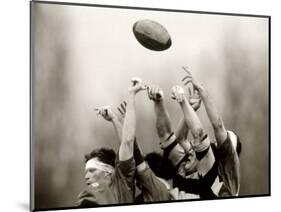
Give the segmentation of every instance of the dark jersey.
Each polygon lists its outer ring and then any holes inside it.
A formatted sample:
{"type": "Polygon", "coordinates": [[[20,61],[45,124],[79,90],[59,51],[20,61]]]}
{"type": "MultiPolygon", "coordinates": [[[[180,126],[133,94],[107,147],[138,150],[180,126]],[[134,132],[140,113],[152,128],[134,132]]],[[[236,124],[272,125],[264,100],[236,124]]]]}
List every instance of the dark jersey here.
{"type": "Polygon", "coordinates": [[[142,202],[146,202],[165,201],[170,200],[171,198],[169,191],[169,186],[165,181],[160,178],[157,177],[149,167],[150,166],[146,165],[146,169],[142,171],[137,173],[137,180],[140,185],[141,189],[141,194],[136,198],[138,203],[142,202]]]}
{"type": "Polygon", "coordinates": [[[230,196],[238,196],[240,187],[240,162],[239,157],[236,151],[233,146],[228,131],[228,135],[226,141],[221,144],[221,145],[217,147],[217,151],[215,152],[216,160],[218,163],[218,174],[220,178],[220,179],[223,183],[223,186],[218,195],[223,197],[230,196]]]}
{"type": "Polygon", "coordinates": [[[202,152],[196,153],[198,160],[198,171],[199,179],[188,179],[178,175],[173,179],[174,186],[186,192],[198,194],[200,195],[200,198],[206,199],[210,199],[220,197],[233,196],[237,196],[239,191],[240,181],[240,170],[239,172],[240,165],[238,155],[232,144],[230,137],[228,132],[226,140],[219,146],[210,145],[202,152]]]}

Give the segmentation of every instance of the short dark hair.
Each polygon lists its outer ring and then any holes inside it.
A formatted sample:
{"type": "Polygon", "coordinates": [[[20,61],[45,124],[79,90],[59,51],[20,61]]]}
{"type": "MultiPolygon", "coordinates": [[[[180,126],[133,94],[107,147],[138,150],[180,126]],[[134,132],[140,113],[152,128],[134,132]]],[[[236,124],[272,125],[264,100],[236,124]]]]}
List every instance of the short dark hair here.
{"type": "Polygon", "coordinates": [[[85,162],[93,158],[97,158],[98,160],[102,162],[110,165],[114,167],[115,167],[116,152],[115,154],[114,150],[107,148],[98,148],[100,149],[95,149],[90,153],[85,155],[85,162]]]}
{"type": "Polygon", "coordinates": [[[151,169],[154,173],[155,175],[161,178],[168,180],[174,177],[176,173],[176,170],[171,161],[166,158],[162,156],[159,153],[153,152],[151,153],[150,153],[145,156],[145,160],[148,164],[151,169]]]}

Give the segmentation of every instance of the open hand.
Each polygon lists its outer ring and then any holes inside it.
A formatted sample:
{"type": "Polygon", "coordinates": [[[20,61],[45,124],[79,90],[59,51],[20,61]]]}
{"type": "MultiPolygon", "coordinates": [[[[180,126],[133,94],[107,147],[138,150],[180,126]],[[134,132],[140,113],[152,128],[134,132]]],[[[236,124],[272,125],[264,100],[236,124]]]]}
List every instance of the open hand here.
{"type": "Polygon", "coordinates": [[[186,72],[186,76],[182,79],[182,83],[183,82],[185,86],[189,84],[190,83],[192,83],[195,90],[199,91],[202,87],[202,85],[193,77],[191,73],[186,67],[182,67],[185,72],[186,72]]]}
{"type": "Polygon", "coordinates": [[[96,115],[101,115],[104,119],[108,121],[112,121],[116,116],[116,115],[113,111],[110,106],[104,106],[102,107],[98,107],[94,109],[96,113],[96,115]]]}

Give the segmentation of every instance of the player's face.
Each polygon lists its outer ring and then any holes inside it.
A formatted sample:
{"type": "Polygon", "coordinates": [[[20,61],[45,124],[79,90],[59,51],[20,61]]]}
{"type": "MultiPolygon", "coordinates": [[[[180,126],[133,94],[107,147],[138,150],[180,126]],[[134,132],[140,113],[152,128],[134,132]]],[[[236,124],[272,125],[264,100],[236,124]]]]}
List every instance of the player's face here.
{"type": "Polygon", "coordinates": [[[197,161],[195,153],[195,151],[191,148],[189,152],[188,153],[189,156],[188,156],[187,160],[182,162],[179,167],[178,171],[178,175],[179,174],[184,177],[193,173],[197,171],[197,161]]]}
{"type": "Polygon", "coordinates": [[[110,176],[107,172],[99,170],[100,169],[93,168],[89,168],[85,170],[85,180],[87,185],[93,185],[98,186],[104,184],[109,184],[110,180],[110,176]]]}

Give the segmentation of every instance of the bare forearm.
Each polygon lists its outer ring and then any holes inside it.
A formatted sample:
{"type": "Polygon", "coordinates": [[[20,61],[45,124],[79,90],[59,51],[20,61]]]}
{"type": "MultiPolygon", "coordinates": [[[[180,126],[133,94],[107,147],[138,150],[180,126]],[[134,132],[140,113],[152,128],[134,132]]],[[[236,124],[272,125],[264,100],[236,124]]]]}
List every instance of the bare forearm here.
{"type": "Polygon", "coordinates": [[[129,96],[127,110],[125,116],[123,127],[123,140],[134,140],[135,136],[136,128],[136,120],[135,103],[135,95],[130,94],[129,96]]]}
{"type": "Polygon", "coordinates": [[[119,156],[120,160],[126,160],[132,157],[133,155],[133,145],[135,137],[136,127],[136,123],[135,104],[135,95],[131,94],[129,94],[127,109],[122,130],[122,138],[120,147],[119,156]]]}
{"type": "Polygon", "coordinates": [[[184,116],[186,125],[187,125],[190,130],[195,141],[195,142],[199,142],[201,137],[203,136],[203,128],[200,120],[196,113],[191,106],[186,98],[184,98],[184,100],[180,105],[182,109],[184,116]]]}
{"type": "Polygon", "coordinates": [[[206,109],[207,114],[214,128],[215,127],[220,127],[223,123],[215,106],[213,101],[206,91],[202,88],[199,91],[200,96],[201,96],[206,109]]]}
{"type": "Polygon", "coordinates": [[[199,93],[202,99],[205,106],[206,111],[210,121],[213,127],[215,134],[215,135],[217,142],[221,143],[222,142],[226,139],[227,135],[227,133],[223,123],[223,121],[212,99],[204,88],[200,88],[199,91],[199,93]]]}
{"type": "Polygon", "coordinates": [[[189,130],[187,125],[186,124],[184,116],[183,119],[182,117],[175,131],[175,135],[178,139],[179,140],[183,140],[187,139],[188,132],[189,130]]]}
{"type": "Polygon", "coordinates": [[[160,139],[163,140],[167,138],[171,133],[172,131],[171,127],[171,123],[169,115],[167,111],[163,102],[164,101],[158,101],[160,102],[155,102],[154,106],[155,110],[156,118],[156,123],[157,133],[160,139]]]}

